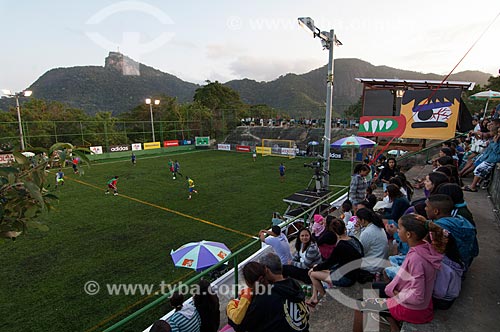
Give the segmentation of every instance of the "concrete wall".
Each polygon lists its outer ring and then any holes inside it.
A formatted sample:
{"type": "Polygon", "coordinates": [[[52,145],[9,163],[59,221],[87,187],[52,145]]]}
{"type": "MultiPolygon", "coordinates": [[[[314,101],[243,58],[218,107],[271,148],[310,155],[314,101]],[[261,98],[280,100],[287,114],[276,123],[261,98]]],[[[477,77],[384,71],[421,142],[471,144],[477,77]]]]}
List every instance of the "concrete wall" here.
{"type": "Polygon", "coordinates": [[[489,185],[488,190],[492,202],[494,207],[494,211],[497,217],[497,220],[500,220],[500,163],[497,163],[497,164],[493,171],[492,178],[489,185]]]}

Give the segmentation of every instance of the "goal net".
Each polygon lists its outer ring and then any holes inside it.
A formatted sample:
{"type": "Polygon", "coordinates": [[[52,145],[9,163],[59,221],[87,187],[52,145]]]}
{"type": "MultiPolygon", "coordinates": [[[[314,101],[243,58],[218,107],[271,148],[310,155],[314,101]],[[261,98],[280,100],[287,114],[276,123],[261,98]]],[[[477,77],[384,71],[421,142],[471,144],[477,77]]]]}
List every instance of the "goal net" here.
{"type": "Polygon", "coordinates": [[[295,141],[291,140],[264,139],[262,139],[262,143],[261,147],[257,147],[257,151],[255,152],[262,154],[262,156],[276,156],[283,157],[294,158],[296,154],[296,148],[295,141]]]}

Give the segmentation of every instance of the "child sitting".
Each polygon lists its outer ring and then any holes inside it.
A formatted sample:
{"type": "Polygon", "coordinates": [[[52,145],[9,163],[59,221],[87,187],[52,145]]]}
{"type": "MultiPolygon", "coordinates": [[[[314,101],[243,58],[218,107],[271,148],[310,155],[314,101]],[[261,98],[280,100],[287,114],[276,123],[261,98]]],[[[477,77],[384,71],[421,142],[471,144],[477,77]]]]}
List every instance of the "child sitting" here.
{"type": "Polygon", "coordinates": [[[432,295],[437,272],[440,267],[447,240],[442,228],[420,216],[415,214],[409,214],[400,218],[398,232],[402,241],[407,242],[410,247],[408,254],[396,276],[385,288],[385,295],[389,298],[366,299],[358,303],[358,308],[355,312],[353,331],[363,331],[363,313],[376,312],[388,319],[391,326],[391,331],[400,331],[400,322],[404,321],[416,324],[423,324],[429,322],[433,319],[433,310],[432,295]],[[432,244],[425,240],[430,233],[432,240],[432,244]]]}
{"type": "Polygon", "coordinates": [[[476,228],[466,219],[459,215],[452,217],[451,215],[454,205],[452,200],[448,195],[436,194],[431,196],[427,199],[425,208],[428,218],[441,227],[449,231],[454,238],[461,259],[464,264],[466,269],[470,266],[474,257],[478,256],[479,250],[476,235],[476,228]]]}
{"type": "Polygon", "coordinates": [[[345,225],[347,225],[347,223],[352,216],[353,215],[352,210],[352,203],[348,200],[347,200],[343,202],[341,208],[342,213],[340,218],[343,220],[345,225]]]}
{"type": "Polygon", "coordinates": [[[240,293],[240,299],[233,299],[228,302],[226,310],[230,325],[234,326],[233,323],[237,325],[241,324],[249,306],[250,306],[253,293],[260,287],[267,284],[265,276],[265,267],[261,264],[257,262],[248,262],[243,268],[243,276],[248,287],[243,289],[240,293]]]}

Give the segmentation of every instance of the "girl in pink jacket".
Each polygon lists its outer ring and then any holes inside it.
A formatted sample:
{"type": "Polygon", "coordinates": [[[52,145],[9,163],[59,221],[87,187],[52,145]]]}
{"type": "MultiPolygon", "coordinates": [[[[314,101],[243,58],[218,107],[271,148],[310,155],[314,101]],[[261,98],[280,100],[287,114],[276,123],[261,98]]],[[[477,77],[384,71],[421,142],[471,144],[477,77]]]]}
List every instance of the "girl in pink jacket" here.
{"type": "Polygon", "coordinates": [[[401,322],[405,321],[416,324],[429,323],[433,318],[432,294],[437,271],[440,267],[447,241],[448,232],[418,214],[408,214],[400,218],[398,223],[399,227],[398,233],[401,241],[408,243],[410,249],[401,267],[396,276],[385,288],[385,295],[389,298],[366,299],[358,303],[358,309],[355,313],[353,331],[363,331],[363,313],[370,312],[378,312],[382,317],[387,318],[391,326],[391,332],[399,331],[401,322]]]}

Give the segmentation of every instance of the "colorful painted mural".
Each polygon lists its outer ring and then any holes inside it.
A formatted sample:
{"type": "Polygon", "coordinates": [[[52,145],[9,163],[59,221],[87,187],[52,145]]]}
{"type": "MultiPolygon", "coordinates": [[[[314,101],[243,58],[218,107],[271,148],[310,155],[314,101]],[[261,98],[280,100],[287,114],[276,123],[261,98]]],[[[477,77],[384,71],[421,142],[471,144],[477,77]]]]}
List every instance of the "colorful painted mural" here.
{"type": "Polygon", "coordinates": [[[363,116],[360,120],[359,135],[364,136],[384,136],[408,138],[431,139],[448,139],[454,137],[459,113],[461,89],[440,89],[436,91],[428,89],[422,89],[420,90],[408,90],[402,95],[400,115],[394,116],[363,116]]]}

